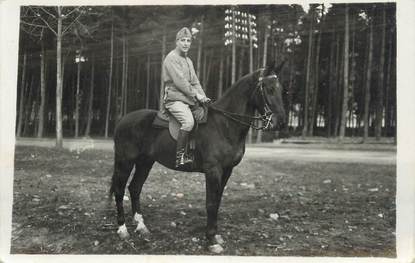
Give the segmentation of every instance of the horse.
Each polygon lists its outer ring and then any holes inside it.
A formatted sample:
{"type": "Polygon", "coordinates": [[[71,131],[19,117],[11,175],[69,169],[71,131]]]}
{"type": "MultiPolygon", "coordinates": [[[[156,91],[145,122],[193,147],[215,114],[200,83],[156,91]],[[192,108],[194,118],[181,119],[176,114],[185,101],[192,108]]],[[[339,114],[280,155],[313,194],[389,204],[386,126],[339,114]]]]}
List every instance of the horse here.
{"type": "Polygon", "coordinates": [[[191,172],[205,173],[206,191],[206,208],[207,212],[206,237],[208,246],[211,251],[222,251],[223,239],[217,233],[218,210],[220,205],[224,188],[235,166],[239,164],[245,152],[245,141],[250,127],[258,129],[275,129],[285,124],[285,112],[282,97],[282,86],[279,81],[278,77],[284,62],[277,66],[273,63],[244,76],[238,80],[216,101],[208,106],[208,118],[206,124],[200,124],[195,133],[195,142],[194,161],[192,167],[175,168],[175,156],[176,142],[171,136],[168,129],[155,128],[152,124],[157,114],[157,110],[144,109],[128,113],[117,123],[114,133],[114,170],[111,182],[110,195],[114,194],[117,212],[118,234],[121,238],[128,238],[129,234],[125,222],[123,202],[127,181],[135,165],[135,171],[128,187],[130,194],[133,215],[133,219],[137,226],[135,230],[140,235],[149,235],[149,231],[144,221],[140,204],[140,193],[154,163],[157,162],[170,169],[191,172]],[[255,116],[255,111],[259,112],[261,116],[255,116]]]}

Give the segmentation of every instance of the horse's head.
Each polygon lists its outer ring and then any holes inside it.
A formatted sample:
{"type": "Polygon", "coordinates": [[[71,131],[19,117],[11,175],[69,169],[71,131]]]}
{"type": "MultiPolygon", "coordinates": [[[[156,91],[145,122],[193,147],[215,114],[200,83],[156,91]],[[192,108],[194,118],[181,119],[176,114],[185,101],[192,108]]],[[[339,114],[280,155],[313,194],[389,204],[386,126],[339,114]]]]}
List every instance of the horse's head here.
{"type": "Polygon", "coordinates": [[[278,77],[285,62],[284,60],[280,65],[276,66],[274,62],[271,63],[264,69],[257,70],[253,75],[255,84],[255,90],[253,94],[253,100],[254,106],[260,113],[263,117],[265,125],[269,128],[275,129],[280,128],[286,123],[286,117],[282,98],[283,88],[280,82],[278,77]]]}

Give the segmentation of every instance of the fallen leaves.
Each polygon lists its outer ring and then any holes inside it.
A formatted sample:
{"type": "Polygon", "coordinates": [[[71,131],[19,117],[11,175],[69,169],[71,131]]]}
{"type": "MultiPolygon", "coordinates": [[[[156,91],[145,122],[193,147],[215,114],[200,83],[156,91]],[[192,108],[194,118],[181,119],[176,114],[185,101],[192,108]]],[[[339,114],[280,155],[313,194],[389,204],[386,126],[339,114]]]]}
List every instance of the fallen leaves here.
{"type": "Polygon", "coordinates": [[[272,219],[274,221],[278,221],[279,217],[279,214],[277,213],[272,213],[269,215],[270,219],[272,219]]]}
{"type": "Polygon", "coordinates": [[[33,195],[32,201],[35,202],[40,202],[41,200],[39,196],[37,195],[33,195]]]}
{"type": "MultiPolygon", "coordinates": [[[[228,255],[277,255],[282,256],[315,255],[326,256],[335,253],[341,256],[352,256],[357,251],[364,255],[393,256],[394,240],[394,198],[395,194],[394,169],[388,166],[376,166],[332,164],[302,164],[277,161],[259,163],[246,159],[235,169],[225,192],[219,216],[218,227],[226,241],[226,250],[219,252],[228,255]],[[349,247],[356,248],[356,244],[360,244],[354,253],[349,247]],[[277,214],[273,220],[270,214],[277,214]],[[250,164],[256,164],[255,169],[250,164]]],[[[53,155],[54,149],[42,149],[33,151],[35,160],[27,153],[17,151],[14,189],[21,194],[15,196],[13,221],[20,224],[13,230],[12,246],[14,253],[39,252],[39,247],[34,246],[27,238],[44,226],[48,227],[50,239],[44,241],[43,253],[63,253],[126,254],[208,254],[205,240],[203,236],[206,219],[205,202],[205,185],[203,176],[170,171],[156,164],[143,190],[141,203],[148,227],[155,236],[149,242],[131,234],[131,243],[115,240],[117,229],[114,202],[108,207],[105,199],[112,170],[112,155],[101,151],[83,152],[79,159],[62,151],[53,155]],[[55,237],[60,235],[74,235],[74,240],[57,247],[55,237]],[[37,197],[39,202],[32,202],[37,197]]],[[[130,231],[136,226],[131,225],[130,202],[125,202],[126,222],[130,231]]]]}
{"type": "Polygon", "coordinates": [[[242,188],[251,189],[255,189],[255,184],[251,183],[252,184],[244,183],[240,183],[240,186],[244,187],[242,188]]]}

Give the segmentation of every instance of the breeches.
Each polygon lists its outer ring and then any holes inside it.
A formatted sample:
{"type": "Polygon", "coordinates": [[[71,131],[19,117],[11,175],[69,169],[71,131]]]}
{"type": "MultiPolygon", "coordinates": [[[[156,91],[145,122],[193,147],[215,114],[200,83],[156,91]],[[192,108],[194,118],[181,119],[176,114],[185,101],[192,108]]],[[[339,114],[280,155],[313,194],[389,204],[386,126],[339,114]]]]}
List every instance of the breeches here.
{"type": "Polygon", "coordinates": [[[194,125],[194,119],[191,111],[189,105],[184,103],[181,101],[174,101],[172,102],[167,102],[165,105],[166,109],[176,118],[181,125],[181,130],[187,131],[191,131],[194,125]]]}

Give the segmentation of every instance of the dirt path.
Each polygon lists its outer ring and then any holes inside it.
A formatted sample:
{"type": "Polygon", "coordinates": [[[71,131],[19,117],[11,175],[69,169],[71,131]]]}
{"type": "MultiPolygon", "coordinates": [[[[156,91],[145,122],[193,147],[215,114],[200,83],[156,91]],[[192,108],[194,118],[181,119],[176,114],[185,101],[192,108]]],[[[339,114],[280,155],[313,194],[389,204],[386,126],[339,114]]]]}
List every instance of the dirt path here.
{"type": "Polygon", "coordinates": [[[246,157],[255,158],[264,158],[268,159],[270,158],[284,160],[310,161],[317,162],[331,162],[354,163],[366,163],[384,165],[391,165],[396,164],[396,152],[388,151],[373,151],[351,150],[320,149],[294,148],[282,148],[248,147],[246,153],[246,157]]]}
{"type": "MultiPolygon", "coordinates": [[[[391,165],[396,164],[396,150],[385,150],[383,146],[381,150],[369,149],[371,150],[353,149],[337,149],[333,148],[323,149],[324,145],[320,145],[272,144],[259,144],[247,145],[245,157],[254,158],[276,159],[285,160],[322,162],[366,163],[370,164],[391,165]]],[[[64,147],[71,150],[101,149],[111,151],[113,148],[113,142],[110,140],[82,139],[64,139],[64,147]]],[[[21,146],[32,146],[53,147],[56,142],[52,139],[45,139],[24,138],[17,140],[16,145],[21,146]]]]}

